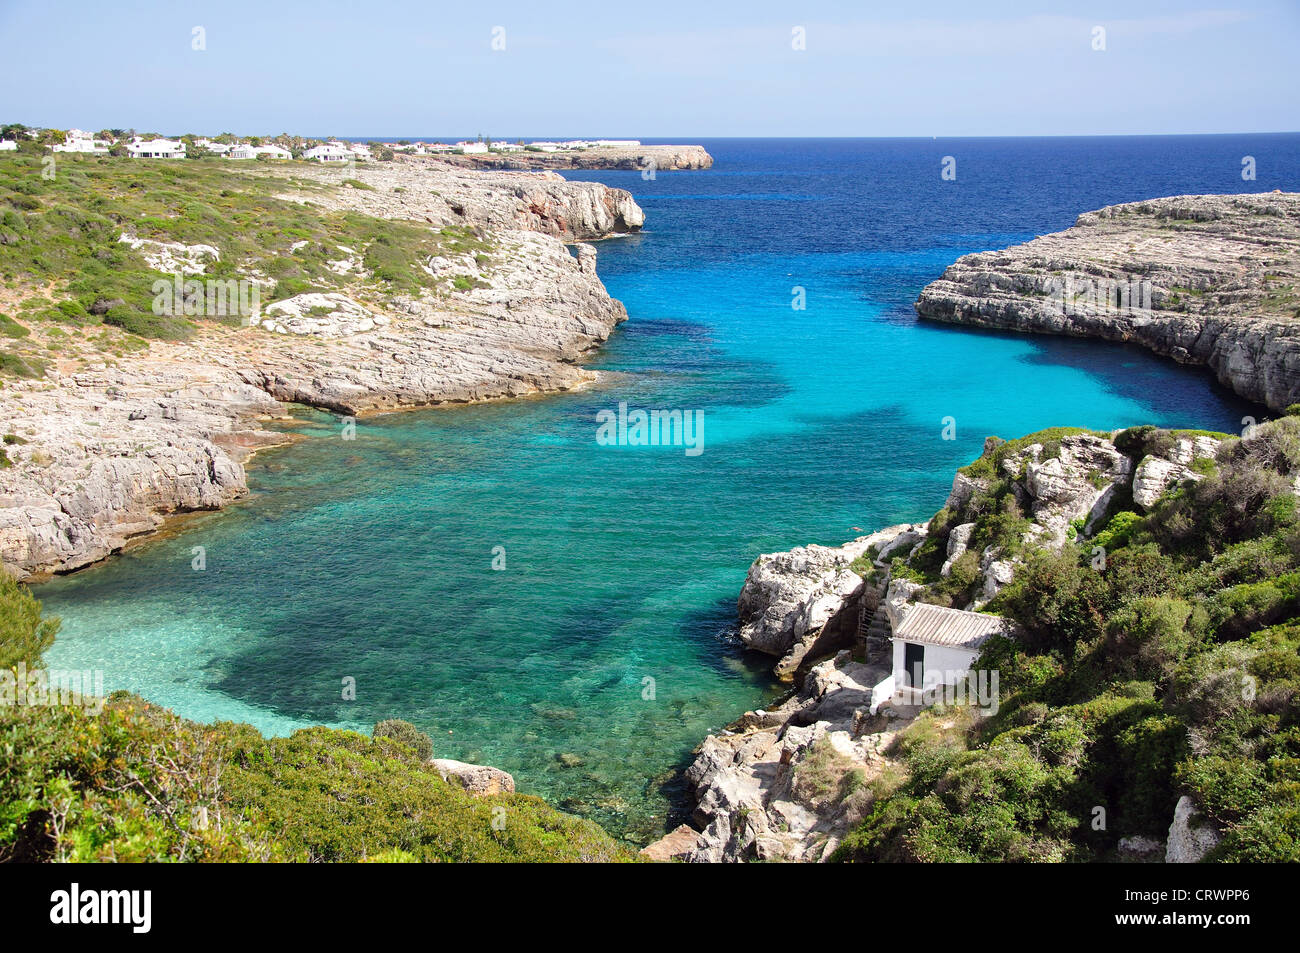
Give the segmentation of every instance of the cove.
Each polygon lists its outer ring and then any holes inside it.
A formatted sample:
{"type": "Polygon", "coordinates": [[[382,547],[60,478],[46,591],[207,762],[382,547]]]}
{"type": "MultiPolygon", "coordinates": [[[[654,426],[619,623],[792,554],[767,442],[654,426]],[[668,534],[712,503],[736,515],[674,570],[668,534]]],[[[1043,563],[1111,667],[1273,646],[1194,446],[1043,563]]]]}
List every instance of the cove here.
{"type": "Polygon", "coordinates": [[[977,456],[985,435],[1015,436],[1055,424],[1110,428],[1145,423],[1236,431],[1260,410],[1221,390],[1208,375],[1120,345],[975,332],[917,323],[910,303],[959,254],[1009,244],[1070,225],[1079,211],[1155,195],[1299,187],[1300,136],[1251,136],[1162,139],[705,141],[717,164],[705,173],[576,173],[630,189],[648,214],[646,233],[599,244],[599,273],[631,315],[590,363],[603,379],[582,393],[361,419],[346,442],[334,417],[303,408],[292,426],[309,438],[250,461],[251,500],[188,520],[172,534],[36,590],[64,627],[47,660],[51,668],[103,670],[106,689],[129,689],[192,718],[245,720],[270,733],[320,723],[366,730],[385,717],[405,718],[431,734],[437,755],[492,764],[514,773],[520,787],[639,841],[661,832],[683,809],[674,775],[704,735],[776,696],[768,659],[746,656],[733,636],[736,597],[754,555],[810,542],[836,544],[884,524],[928,518],[943,502],[955,468],[977,456]],[[599,413],[626,405],[707,415],[704,450],[598,442],[599,413]],[[1241,154],[1272,155],[1253,184],[1234,179],[1241,154]],[[940,179],[940,158],[958,155],[958,180],[940,179]],[[192,547],[205,547],[206,569],[192,569],[192,547]],[[342,699],[346,678],[356,679],[356,701],[342,699]],[[943,418],[955,419],[955,440],[943,440],[943,418]],[[791,308],[795,287],[804,288],[804,311],[791,308]]]}

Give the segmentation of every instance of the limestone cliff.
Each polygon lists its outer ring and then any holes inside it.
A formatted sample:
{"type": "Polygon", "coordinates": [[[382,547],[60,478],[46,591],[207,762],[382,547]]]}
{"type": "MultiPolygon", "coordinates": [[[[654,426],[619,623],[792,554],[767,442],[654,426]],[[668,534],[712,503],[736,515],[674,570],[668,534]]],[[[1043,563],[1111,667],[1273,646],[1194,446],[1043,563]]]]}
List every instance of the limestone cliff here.
{"type": "MultiPolygon", "coordinates": [[[[589,182],[568,182],[555,172],[468,171],[437,162],[401,157],[393,162],[371,162],[342,170],[330,167],[292,168],[292,177],[332,184],[351,176],[367,187],[334,189],[322,194],[300,190],[287,190],[282,197],[300,201],[310,201],[328,208],[349,209],[378,217],[423,221],[436,226],[465,225],[504,230],[529,230],[568,241],[585,241],[638,231],[644,223],[644,214],[628,191],[589,182]]],[[[288,171],[271,165],[264,174],[286,176],[288,171]]]]}
{"type": "Polygon", "coordinates": [[[605,147],[550,153],[528,151],[481,155],[440,155],[436,161],[467,168],[512,170],[535,169],[561,170],[565,169],[584,170],[672,171],[709,169],[713,164],[713,157],[700,145],[642,145],[634,147],[605,147]]]}
{"type": "Polygon", "coordinates": [[[1108,207],[1080,215],[1074,227],[1011,248],[965,255],[922,291],[914,307],[921,318],[979,327],[1093,337],[1138,343],[1180,362],[1208,365],[1221,381],[1244,397],[1280,410],[1300,398],[1300,193],[1177,196],[1108,207]]]}
{"type": "MultiPolygon", "coordinates": [[[[787,678],[799,675],[796,690],[772,708],[749,713],[702,743],[684,777],[695,799],[694,828],[680,828],[645,851],[652,859],[697,862],[765,860],[818,861],[827,860],[867,809],[864,787],[890,769],[893,738],[916,718],[921,709],[874,691],[893,670],[887,624],[858,627],[859,618],[895,619],[908,604],[919,600],[978,610],[1012,580],[1032,548],[1060,549],[1093,534],[1122,503],[1148,509],[1178,485],[1202,480],[1224,441],[1196,432],[1161,431],[1159,440],[1143,441],[1141,428],[1117,443],[1114,435],[1059,428],[1011,441],[989,440],[980,460],[956,474],[946,506],[927,523],[894,526],[838,547],[809,546],[759,557],[751,567],[739,600],[741,639],[750,647],[778,658],[776,673],[787,678]],[[1022,517],[1008,523],[989,502],[1009,490],[1022,517]]],[[[1191,841],[1188,836],[1170,834],[1171,846],[1191,841]]],[[[1193,850],[1170,847],[1180,858],[1193,850]]]]}
{"type": "MultiPolygon", "coordinates": [[[[593,183],[565,183],[557,178],[380,168],[377,163],[363,169],[295,172],[336,184],[344,173],[369,187],[313,191],[311,199],[378,215],[443,225],[470,221],[485,237],[493,252],[430,259],[421,266],[436,281],[434,291],[383,297],[305,293],[263,308],[250,328],[202,321],[194,338],[183,342],[152,341],[146,350],[88,363],[73,359],[66,332],[54,329],[69,358],[54,362],[38,380],[7,380],[0,392],[7,452],[0,473],[0,561],[17,578],[72,570],[104,558],[177,513],[222,507],[248,492],[243,462],[250,451],[285,439],[260,427],[259,419],[283,414],[283,402],[299,402],[350,415],[451,402],[468,402],[571,389],[596,379],[578,363],[585,352],[602,343],[627,314],[595,274],[596,249],[579,243],[572,255],[561,239],[604,236],[639,226],[644,216],[628,194],[593,183]],[[392,183],[400,179],[410,189],[404,202],[392,183]]],[[[338,268],[364,279],[360,258],[345,257],[338,268]]],[[[48,330],[34,324],[30,340],[42,341],[48,330]]]]}

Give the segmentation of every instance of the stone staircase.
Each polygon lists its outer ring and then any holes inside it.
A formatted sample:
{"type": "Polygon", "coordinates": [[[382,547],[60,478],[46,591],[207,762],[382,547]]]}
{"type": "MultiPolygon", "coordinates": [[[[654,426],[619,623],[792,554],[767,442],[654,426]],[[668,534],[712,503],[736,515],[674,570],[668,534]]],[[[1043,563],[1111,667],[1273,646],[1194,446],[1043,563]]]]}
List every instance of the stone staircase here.
{"type": "Polygon", "coordinates": [[[891,635],[891,630],[885,610],[884,596],[888,585],[888,568],[880,568],[877,574],[877,583],[865,586],[860,603],[858,639],[866,656],[886,648],[891,635]]]}

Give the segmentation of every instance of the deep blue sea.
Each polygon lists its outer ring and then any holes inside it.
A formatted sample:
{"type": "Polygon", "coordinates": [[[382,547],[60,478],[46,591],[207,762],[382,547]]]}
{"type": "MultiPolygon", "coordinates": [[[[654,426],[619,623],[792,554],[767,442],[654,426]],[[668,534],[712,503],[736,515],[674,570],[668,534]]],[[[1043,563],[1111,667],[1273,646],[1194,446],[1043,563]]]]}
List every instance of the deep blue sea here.
{"type": "Polygon", "coordinates": [[[942,504],[956,467],[976,457],[986,434],[1010,437],[1055,424],[1111,428],[1146,422],[1234,431],[1257,409],[1230,396],[1207,375],[1131,348],[1095,342],[986,333],[917,323],[911,303],[954,258],[1068,227],[1080,212],[1113,203],[1178,193],[1300,190],[1300,135],[1154,138],[932,140],[707,140],[717,164],[706,172],[573,174],[629,189],[648,214],[644,233],[599,243],[599,272],[631,317],[590,361],[604,380],[584,393],[364,419],[349,442],[329,415],[302,410],[297,427],[310,439],[257,456],[249,465],[252,499],[98,566],[39,587],[48,610],[64,619],[51,667],[104,669],[108,689],[128,688],[194,719],[242,719],[274,733],[317,722],[366,729],[384,717],[406,718],[432,734],[439,755],[495,764],[514,773],[521,787],[638,840],[661,831],[681,802],[675,774],[704,735],[775,696],[767,659],[749,657],[734,638],[735,598],[755,555],[811,542],[836,544],[886,524],[927,518],[942,504]],[[627,407],[702,412],[705,451],[598,444],[597,413],[627,407]],[[1240,179],[1245,155],[1255,156],[1258,180],[1240,179]],[[192,547],[206,548],[206,570],[192,569],[192,547]],[[956,180],[940,178],[943,157],[956,159],[956,180]],[[956,440],[942,440],[943,418],[956,420],[956,440]],[[344,679],[355,679],[356,700],[343,699],[344,679]],[[791,307],[800,288],[807,308],[791,307]]]}

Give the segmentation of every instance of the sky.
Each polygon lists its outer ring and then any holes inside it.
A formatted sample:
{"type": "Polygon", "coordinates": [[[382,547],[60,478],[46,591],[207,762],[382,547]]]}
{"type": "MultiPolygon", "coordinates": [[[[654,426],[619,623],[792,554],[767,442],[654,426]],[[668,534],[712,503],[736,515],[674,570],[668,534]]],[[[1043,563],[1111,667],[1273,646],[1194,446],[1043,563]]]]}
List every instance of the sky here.
{"type": "Polygon", "coordinates": [[[1300,131],[1300,0],[1258,0],[1221,4],[1163,0],[1072,2],[842,0],[838,2],[549,0],[518,2],[415,0],[162,0],[0,0],[0,121],[67,129],[127,128],[171,135],[189,132],[397,138],[474,137],[613,137],[694,139],[736,136],[957,136],[1217,133],[1300,131]]]}

